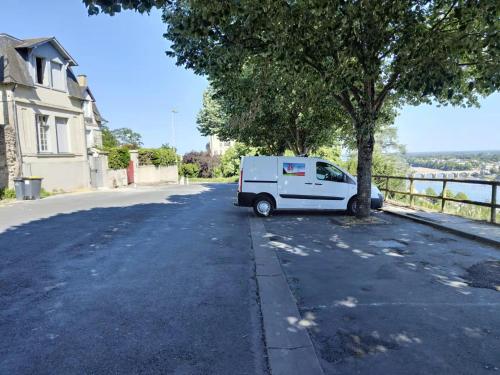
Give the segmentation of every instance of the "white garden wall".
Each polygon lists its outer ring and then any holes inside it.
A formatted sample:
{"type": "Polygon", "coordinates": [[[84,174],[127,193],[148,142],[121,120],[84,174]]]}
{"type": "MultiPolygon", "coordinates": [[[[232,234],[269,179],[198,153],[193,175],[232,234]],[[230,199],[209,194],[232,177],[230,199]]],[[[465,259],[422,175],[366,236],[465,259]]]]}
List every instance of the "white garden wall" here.
{"type": "Polygon", "coordinates": [[[145,184],[168,183],[178,183],[178,171],[177,166],[162,166],[158,167],[150,165],[148,166],[140,166],[136,168],[135,173],[135,182],[138,184],[145,184]]]}

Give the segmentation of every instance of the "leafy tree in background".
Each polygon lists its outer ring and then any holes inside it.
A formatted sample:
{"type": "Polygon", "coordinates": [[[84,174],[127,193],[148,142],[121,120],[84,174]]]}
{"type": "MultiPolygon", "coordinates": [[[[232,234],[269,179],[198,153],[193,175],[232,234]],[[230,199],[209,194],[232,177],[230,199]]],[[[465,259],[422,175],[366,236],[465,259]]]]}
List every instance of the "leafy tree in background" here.
{"type": "Polygon", "coordinates": [[[113,148],[119,146],[119,142],[108,127],[102,124],[101,128],[102,140],[103,148],[106,149],[113,148]]]}
{"type": "Polygon", "coordinates": [[[320,148],[315,152],[314,152],[312,156],[314,156],[322,158],[332,162],[340,166],[342,166],[346,163],[341,159],[342,154],[342,150],[341,146],[338,144],[336,145],[328,146],[324,146],[320,148]]]}
{"type": "Polygon", "coordinates": [[[454,105],[477,104],[477,95],[487,95],[497,90],[500,84],[500,74],[498,54],[499,45],[500,1],[457,0],[371,1],[339,1],[301,0],[290,2],[244,0],[237,2],[228,2],[145,0],[84,0],[92,15],[101,11],[112,14],[124,8],[144,12],[155,6],[164,8],[164,19],[168,24],[166,37],[172,41],[170,56],[176,56],[178,63],[214,79],[234,71],[240,71],[249,58],[258,55],[290,63],[298,73],[312,68],[327,84],[337,102],[349,116],[358,151],[358,217],[369,216],[372,161],[377,120],[384,106],[395,101],[411,104],[435,102],[454,105]]]}
{"type": "Polygon", "coordinates": [[[208,178],[213,177],[217,177],[219,172],[220,161],[220,157],[215,155],[213,156],[207,151],[193,151],[186,153],[183,157],[182,162],[186,164],[196,164],[199,168],[199,177],[208,178]]]}
{"type": "Polygon", "coordinates": [[[240,165],[240,161],[242,156],[253,156],[257,155],[257,150],[241,143],[237,143],[230,148],[222,155],[221,159],[220,170],[223,177],[230,177],[239,175],[240,165]]]}
{"type": "Polygon", "coordinates": [[[459,193],[455,194],[454,198],[460,200],[469,200],[468,196],[463,192],[457,192],[459,193]]]}
{"type": "Polygon", "coordinates": [[[217,134],[221,140],[230,140],[222,134],[219,130],[225,127],[228,121],[227,116],[222,107],[220,101],[214,97],[215,92],[211,86],[203,93],[202,107],[197,116],[197,121],[198,129],[202,135],[207,136],[217,134]]]}
{"type": "Polygon", "coordinates": [[[348,119],[332,97],[326,85],[315,74],[298,73],[285,64],[272,62],[268,58],[254,57],[246,63],[241,72],[222,76],[212,81],[212,89],[205,94],[204,106],[199,117],[199,128],[203,135],[216,134],[223,140],[233,139],[260,149],[262,153],[281,154],[287,149],[292,151],[295,155],[308,154],[327,144],[332,144],[339,136],[340,130],[348,125],[348,119]]]}
{"type": "Polygon", "coordinates": [[[121,128],[112,130],[111,131],[112,134],[121,146],[125,146],[129,148],[139,148],[143,144],[142,140],[142,136],[138,133],[129,128],[121,128]]]}
{"type": "MultiPolygon", "coordinates": [[[[425,191],[426,196],[427,195],[434,196],[439,196],[437,192],[431,187],[427,187],[425,191]]],[[[438,199],[431,198],[429,199],[432,204],[436,204],[438,203],[438,199]]]]}

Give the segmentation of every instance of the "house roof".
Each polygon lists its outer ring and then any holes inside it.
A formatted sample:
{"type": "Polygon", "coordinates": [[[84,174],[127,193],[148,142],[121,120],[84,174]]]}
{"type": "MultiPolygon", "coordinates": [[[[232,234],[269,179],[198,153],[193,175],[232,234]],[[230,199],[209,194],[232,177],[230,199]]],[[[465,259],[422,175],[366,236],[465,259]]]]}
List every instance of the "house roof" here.
{"type": "Polygon", "coordinates": [[[94,100],[92,103],[92,107],[94,115],[96,122],[101,123],[105,123],[107,122],[102,116],[100,113],[96,104],[94,100]]]}
{"type": "Polygon", "coordinates": [[[70,96],[84,100],[87,95],[87,91],[90,95],[92,100],[92,108],[97,121],[105,121],[99,112],[93,95],[88,86],[83,87],[79,85],[77,78],[71,68],[71,66],[77,66],[76,62],[54,37],[35,38],[22,40],[5,33],[0,33],[0,83],[13,83],[33,87],[34,83],[33,79],[28,69],[28,50],[45,43],[50,43],[60,53],[63,58],[67,60],[69,65],[67,69],[67,83],[68,93],[70,96]]]}
{"type": "Polygon", "coordinates": [[[33,80],[30,75],[26,65],[25,56],[14,48],[22,42],[20,40],[6,34],[0,34],[0,83],[17,83],[29,86],[33,86],[33,80]]]}
{"type": "Polygon", "coordinates": [[[40,38],[25,39],[19,44],[14,48],[19,49],[30,49],[46,43],[51,43],[52,46],[68,61],[70,66],[74,66],[78,65],[68,52],[64,48],[55,37],[44,37],[40,38]]]}
{"type": "MultiPolygon", "coordinates": [[[[28,58],[27,49],[33,48],[44,43],[51,43],[61,54],[68,62],[71,67],[77,64],[55,38],[40,38],[21,40],[6,34],[0,34],[0,83],[15,83],[27,86],[34,86],[34,82],[29,72],[27,62],[28,58]]],[[[68,67],[67,72],[67,85],[69,95],[80,99],[84,99],[84,93],[70,67],[68,67]]]]}

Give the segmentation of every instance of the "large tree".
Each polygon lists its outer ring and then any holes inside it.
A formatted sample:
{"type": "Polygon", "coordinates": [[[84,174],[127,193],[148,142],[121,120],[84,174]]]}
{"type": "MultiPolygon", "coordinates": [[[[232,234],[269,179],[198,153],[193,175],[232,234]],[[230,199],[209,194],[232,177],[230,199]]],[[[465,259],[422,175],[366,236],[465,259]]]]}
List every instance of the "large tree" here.
{"type": "Polygon", "coordinates": [[[141,134],[138,133],[129,128],[117,128],[119,129],[110,130],[112,134],[121,146],[126,146],[132,148],[137,148],[141,147],[143,143],[141,134]]]}
{"type": "Polygon", "coordinates": [[[216,1],[192,0],[162,1],[130,0],[85,0],[88,5],[104,5],[103,11],[116,11],[122,5],[144,11],[153,6],[164,7],[164,19],[168,24],[166,37],[173,42],[171,55],[176,57],[178,63],[213,78],[241,68],[250,57],[258,55],[292,63],[298,71],[312,68],[320,78],[327,82],[336,101],[350,116],[358,150],[358,216],[369,215],[372,156],[374,147],[374,136],[377,120],[387,100],[399,100],[404,103],[417,104],[422,102],[460,105],[477,103],[477,95],[487,95],[499,89],[500,81],[500,61],[498,54],[500,47],[500,2],[496,0],[409,0],[405,1],[339,0],[302,0],[290,1],[262,0],[216,1]]]}
{"type": "Polygon", "coordinates": [[[282,154],[287,149],[298,155],[308,154],[325,145],[331,145],[337,141],[341,129],[346,127],[348,122],[345,114],[333,99],[327,86],[313,75],[304,73],[300,74],[289,69],[283,64],[277,64],[258,57],[247,62],[241,71],[234,74],[227,74],[212,81],[213,88],[205,93],[203,107],[198,118],[199,130],[205,135],[216,134],[223,140],[233,139],[260,149],[265,153],[282,154]]]}

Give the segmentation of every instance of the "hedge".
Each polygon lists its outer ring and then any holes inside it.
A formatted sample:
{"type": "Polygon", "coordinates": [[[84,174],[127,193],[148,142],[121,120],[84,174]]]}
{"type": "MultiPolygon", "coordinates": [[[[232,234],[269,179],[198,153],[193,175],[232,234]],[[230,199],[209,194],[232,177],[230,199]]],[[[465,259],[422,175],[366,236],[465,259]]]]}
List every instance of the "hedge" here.
{"type": "Polygon", "coordinates": [[[119,169],[123,169],[128,167],[130,159],[130,154],[128,149],[123,147],[119,148],[111,148],[107,150],[108,154],[108,167],[115,170],[119,169]]]}
{"type": "Polygon", "coordinates": [[[181,166],[180,171],[180,175],[192,178],[198,176],[200,171],[200,167],[196,164],[192,163],[183,163],[181,166]]]}
{"type": "Polygon", "coordinates": [[[175,151],[171,148],[161,148],[157,149],[139,149],[138,157],[139,159],[139,165],[143,166],[144,165],[165,166],[175,165],[177,157],[175,151]]]}

